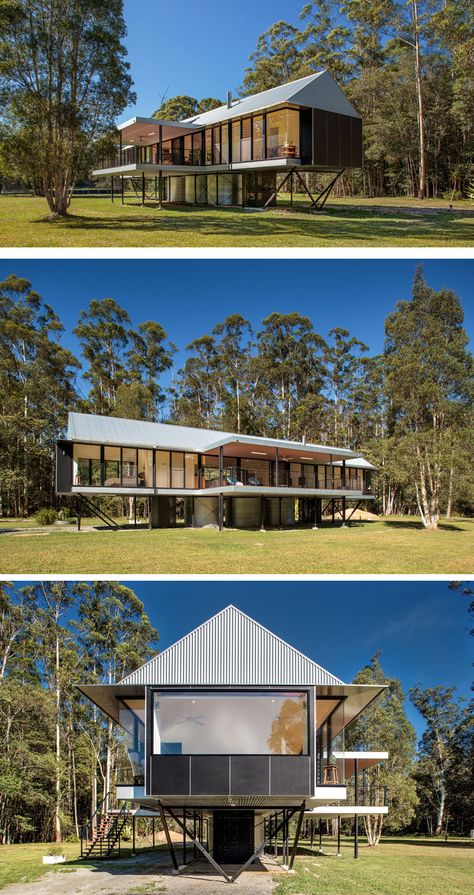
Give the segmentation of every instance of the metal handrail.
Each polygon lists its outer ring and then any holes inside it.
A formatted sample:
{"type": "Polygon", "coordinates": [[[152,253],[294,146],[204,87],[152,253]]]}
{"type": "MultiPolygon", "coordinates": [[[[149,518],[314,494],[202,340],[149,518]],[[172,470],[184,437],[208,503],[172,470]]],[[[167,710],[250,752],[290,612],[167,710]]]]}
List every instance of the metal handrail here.
{"type": "Polygon", "coordinates": [[[110,790],[97,806],[94,812],[86,823],[80,826],[79,837],[80,835],[81,851],[81,858],[83,855],[83,851],[88,849],[88,843],[93,840],[93,829],[99,827],[106,812],[103,810],[108,803],[110,796],[110,790]],[[83,845],[85,841],[86,846],[83,845]]]}

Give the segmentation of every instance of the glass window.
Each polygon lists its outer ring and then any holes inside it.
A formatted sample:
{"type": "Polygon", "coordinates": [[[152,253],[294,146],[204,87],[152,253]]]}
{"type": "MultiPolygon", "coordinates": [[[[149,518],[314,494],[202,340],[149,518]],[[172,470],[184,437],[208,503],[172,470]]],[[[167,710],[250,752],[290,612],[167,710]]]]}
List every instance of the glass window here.
{"type": "Polygon", "coordinates": [[[167,165],[172,164],[172,142],[173,141],[169,140],[162,143],[162,164],[167,165]]]}
{"type": "Polygon", "coordinates": [[[245,471],[244,484],[255,485],[269,485],[269,461],[256,458],[247,459],[246,457],[241,460],[241,468],[245,471]]]}
{"type": "Polygon", "coordinates": [[[156,488],[170,488],[170,455],[168,451],[162,451],[158,450],[156,453],[156,488]]]}
{"type": "Polygon", "coordinates": [[[229,164],[229,130],[227,122],[222,125],[221,130],[221,164],[229,164]]]}
{"type": "Polygon", "coordinates": [[[123,487],[132,487],[137,485],[137,448],[122,448],[122,483],[123,487]]]}
{"type": "Polygon", "coordinates": [[[193,488],[197,487],[197,479],[196,475],[197,465],[197,455],[192,453],[185,453],[185,488],[193,488]]]}
{"type": "Polygon", "coordinates": [[[215,486],[219,484],[219,458],[211,455],[202,456],[202,475],[203,487],[215,486]]]}
{"type": "Polygon", "coordinates": [[[184,488],[184,454],[180,452],[172,452],[171,485],[172,488],[184,488]]]}
{"type": "Polygon", "coordinates": [[[213,136],[213,164],[220,164],[221,160],[221,129],[219,125],[218,127],[214,127],[212,132],[213,136]]]}
{"type": "Polygon", "coordinates": [[[241,151],[241,161],[251,161],[251,119],[247,118],[242,120],[242,128],[241,151]]]}
{"type": "Polygon", "coordinates": [[[190,134],[184,137],[184,164],[192,164],[192,135],[190,134]]]}
{"type": "Polygon", "coordinates": [[[253,160],[263,160],[263,116],[256,116],[253,120],[253,160]]]}
{"type": "Polygon", "coordinates": [[[313,465],[305,464],[304,463],[302,473],[304,480],[304,486],[310,488],[316,488],[316,483],[315,468],[313,465]]]}
{"type": "Polygon", "coordinates": [[[83,444],[74,444],[73,451],[74,465],[75,463],[74,485],[87,487],[100,486],[101,482],[100,467],[100,454],[101,450],[99,445],[83,444]]]}
{"type": "Polygon", "coordinates": [[[192,134],[193,156],[193,163],[197,165],[202,164],[202,132],[192,134]]]}
{"type": "Polygon", "coordinates": [[[205,131],[205,165],[212,165],[212,130],[209,129],[205,131]]]}
{"type": "Polygon", "coordinates": [[[290,484],[297,487],[301,485],[302,471],[301,464],[297,463],[290,463],[290,484]]]}
{"type": "Polygon", "coordinates": [[[299,111],[288,109],[282,109],[267,114],[267,123],[266,127],[267,135],[267,158],[298,158],[300,153],[299,144],[299,111]]]}
{"type": "Polygon", "coordinates": [[[241,162],[240,141],[241,124],[240,121],[234,121],[232,124],[232,163],[241,162]]]}
{"type": "Polygon", "coordinates": [[[128,699],[121,702],[119,708],[119,722],[123,730],[123,743],[127,757],[125,761],[121,761],[119,756],[119,782],[138,785],[142,782],[136,779],[144,776],[145,768],[145,699],[128,699]]]}
{"type": "Polygon", "coordinates": [[[121,482],[120,462],[121,460],[121,451],[120,447],[112,447],[106,446],[104,450],[104,461],[105,465],[104,470],[104,482],[105,486],[114,487],[120,486],[121,482]]]}
{"type": "Polygon", "coordinates": [[[234,692],[220,693],[187,692],[183,693],[154,693],[154,754],[198,754],[299,755],[308,753],[307,697],[304,692],[234,692]]]}
{"type": "Polygon", "coordinates": [[[153,455],[151,450],[144,450],[140,449],[138,452],[138,483],[140,487],[153,487],[153,455]]]}

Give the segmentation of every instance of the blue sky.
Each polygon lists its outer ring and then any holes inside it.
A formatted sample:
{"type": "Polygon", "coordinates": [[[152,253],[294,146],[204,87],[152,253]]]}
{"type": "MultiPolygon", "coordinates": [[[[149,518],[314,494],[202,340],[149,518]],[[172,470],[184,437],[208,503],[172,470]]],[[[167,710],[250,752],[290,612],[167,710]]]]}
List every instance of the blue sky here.
{"type": "MultiPolygon", "coordinates": [[[[236,606],[343,680],[349,682],[378,649],[382,650],[381,662],[387,675],[400,678],[406,691],[419,681],[423,688],[439,685],[458,687],[459,694],[468,698],[472,674],[472,640],[469,636],[468,598],[449,590],[447,581],[308,582],[276,581],[224,581],[170,582],[161,580],[154,582],[128,582],[144,602],[151,619],[160,632],[160,650],[164,649],[231,602],[236,606]]],[[[422,720],[414,708],[407,702],[407,712],[419,735],[423,728],[422,720]]]]}
{"type": "Polygon", "coordinates": [[[241,0],[237,3],[223,2],[218,3],[214,0],[182,0],[178,3],[169,3],[158,0],[125,0],[124,10],[128,33],[125,41],[137,98],[136,106],[125,111],[123,115],[124,120],[131,115],[149,116],[160,104],[162,96],[170,97],[183,94],[199,97],[213,96],[224,100],[229,89],[237,96],[250,55],[254,51],[258,36],[275,22],[282,19],[296,24],[304,0],[241,0]]]}
{"type": "MultiPolygon", "coordinates": [[[[413,260],[179,260],[76,260],[0,259],[0,280],[12,273],[30,280],[34,287],[55,310],[65,327],[63,342],[78,356],[80,347],[72,332],[81,309],[87,307],[92,298],[112,297],[128,310],[134,327],[143,320],[154,319],[161,323],[179,350],[175,358],[175,368],[179,369],[186,357],[185,346],[232,313],[241,313],[258,329],[264,317],[274,311],[286,312],[297,311],[310,317],[319,333],[325,337],[334,326],[344,327],[368,345],[372,354],[383,350],[385,317],[392,311],[397,300],[409,298],[417,262],[413,260]]],[[[464,308],[466,329],[472,340],[474,329],[473,260],[430,260],[424,262],[425,278],[436,290],[447,286],[459,294],[464,308]]]]}

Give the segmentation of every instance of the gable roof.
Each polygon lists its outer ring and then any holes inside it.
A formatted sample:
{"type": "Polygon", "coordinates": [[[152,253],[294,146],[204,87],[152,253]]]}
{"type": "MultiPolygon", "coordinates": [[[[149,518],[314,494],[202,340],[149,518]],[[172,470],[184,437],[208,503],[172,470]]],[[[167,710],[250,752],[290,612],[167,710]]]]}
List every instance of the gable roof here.
{"type": "Polygon", "coordinates": [[[69,412],[67,435],[68,440],[88,443],[119,444],[126,446],[200,452],[215,451],[219,446],[238,443],[282,448],[288,450],[294,449],[298,451],[332,453],[334,457],[351,458],[356,461],[360,453],[347,448],[298,442],[259,436],[251,436],[208,429],[131,419],[120,418],[91,414],[69,412]]]}
{"type": "Polygon", "coordinates": [[[338,84],[327,70],[322,71],[252,95],[234,100],[230,108],[224,105],[212,110],[184,120],[191,125],[196,126],[205,126],[282,104],[291,103],[359,118],[359,114],[351,104],[338,84]]]}
{"type": "Polygon", "coordinates": [[[229,605],[158,655],[123,679],[119,685],[146,685],[210,686],[219,685],[227,686],[249,685],[275,686],[320,684],[327,685],[339,685],[344,683],[234,606],[229,605]]]}

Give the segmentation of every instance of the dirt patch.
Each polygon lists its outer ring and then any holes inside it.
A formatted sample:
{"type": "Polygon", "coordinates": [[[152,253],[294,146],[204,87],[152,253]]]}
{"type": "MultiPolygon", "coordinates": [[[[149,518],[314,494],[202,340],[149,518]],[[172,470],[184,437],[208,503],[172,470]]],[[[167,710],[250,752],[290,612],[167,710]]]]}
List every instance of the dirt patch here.
{"type": "MultiPolygon", "coordinates": [[[[174,895],[226,895],[226,883],[223,877],[215,872],[208,864],[196,863],[182,869],[178,876],[173,872],[168,855],[152,853],[132,859],[118,860],[91,868],[78,865],[78,869],[67,867],[62,871],[50,872],[34,882],[10,885],[2,890],[2,895],[62,895],[66,892],[70,895],[152,895],[159,893],[174,895]]],[[[253,870],[246,871],[235,881],[234,888],[239,895],[271,895],[276,886],[276,876],[284,871],[271,860],[266,858],[264,862],[258,862],[253,870]]],[[[231,874],[238,868],[226,867],[227,872],[231,874]]]]}

